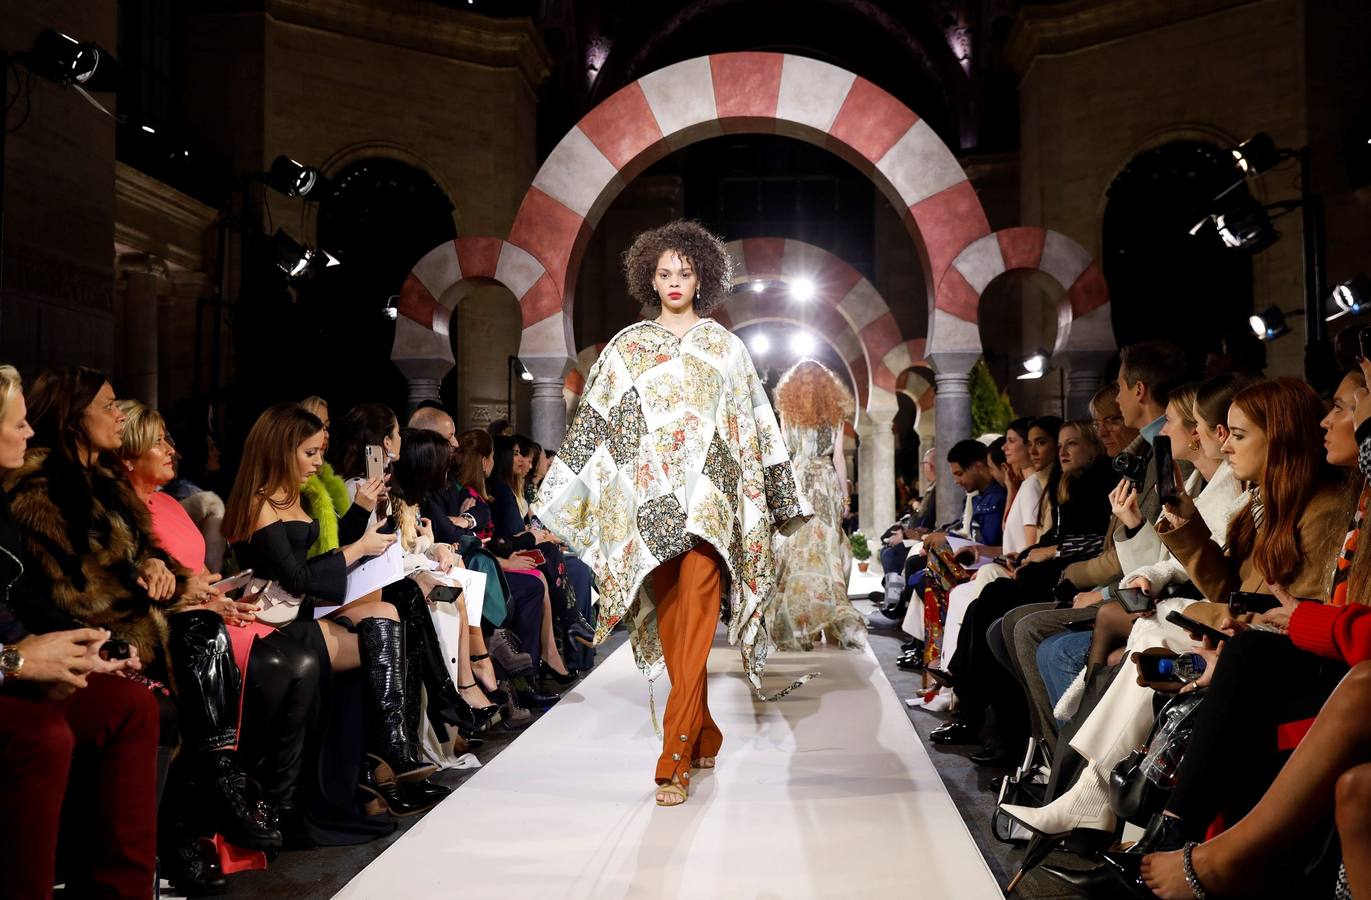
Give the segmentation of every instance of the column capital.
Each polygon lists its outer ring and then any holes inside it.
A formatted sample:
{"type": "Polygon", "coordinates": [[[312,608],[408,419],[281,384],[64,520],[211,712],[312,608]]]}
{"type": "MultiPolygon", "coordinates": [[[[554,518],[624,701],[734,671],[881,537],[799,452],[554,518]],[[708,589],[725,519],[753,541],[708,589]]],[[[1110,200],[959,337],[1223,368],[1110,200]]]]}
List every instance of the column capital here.
{"type": "Polygon", "coordinates": [[[155,255],[146,253],[126,253],[117,255],[115,260],[117,276],[122,277],[129,274],[142,274],[164,280],[170,280],[170,270],[165,260],[155,255]]]}
{"type": "Polygon", "coordinates": [[[981,359],[982,353],[975,351],[937,351],[926,355],[935,373],[935,377],[941,381],[941,377],[959,374],[964,377],[968,376],[977,361],[981,359]]]}

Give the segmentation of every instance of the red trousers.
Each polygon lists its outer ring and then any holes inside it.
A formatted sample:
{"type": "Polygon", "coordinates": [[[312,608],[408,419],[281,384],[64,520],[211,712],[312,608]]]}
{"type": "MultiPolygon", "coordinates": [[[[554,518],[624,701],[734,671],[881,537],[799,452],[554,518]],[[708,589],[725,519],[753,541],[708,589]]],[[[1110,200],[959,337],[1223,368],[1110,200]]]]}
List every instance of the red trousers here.
{"type": "Polygon", "coordinates": [[[709,713],[707,702],[707,662],[719,617],[722,583],[722,562],[713,547],[703,541],[690,550],[661,564],[652,574],[661,645],[671,685],[663,723],[664,746],[654,774],[659,785],[675,778],[688,783],[691,759],[718,755],[723,735],[709,713]]]}
{"type": "Polygon", "coordinates": [[[156,768],[159,721],[157,700],[146,688],[117,676],[91,675],[87,686],[59,703],[6,694],[0,696],[0,793],[6,812],[0,819],[0,898],[50,898],[55,875],[59,825],[63,827],[68,846],[67,896],[90,898],[148,898],[152,894],[156,857],[156,768]]]}

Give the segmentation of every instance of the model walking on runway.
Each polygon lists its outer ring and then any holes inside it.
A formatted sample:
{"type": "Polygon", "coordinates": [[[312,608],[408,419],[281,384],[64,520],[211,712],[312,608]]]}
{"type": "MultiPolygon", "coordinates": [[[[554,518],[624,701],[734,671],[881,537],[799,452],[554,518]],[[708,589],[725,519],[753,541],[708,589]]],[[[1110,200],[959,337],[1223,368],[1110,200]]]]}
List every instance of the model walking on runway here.
{"type": "Polygon", "coordinates": [[[601,594],[596,644],[622,620],[627,625],[637,664],[651,681],[667,670],[672,684],[664,719],[663,746],[655,771],[658,805],[673,806],[686,801],[691,767],[712,768],[723,737],[707,706],[707,659],[719,615],[721,595],[727,590],[729,640],[741,648],[744,670],[758,696],[771,640],[766,619],[774,586],[773,532],[798,527],[808,513],[799,497],[791,463],[761,381],[741,340],[706,315],[726,299],[731,289],[730,260],[719,239],[695,223],[678,221],[639,235],[623,258],[630,295],[657,315],[621,330],[606,346],[588,377],[580,406],[541,488],[535,511],[547,527],[567,541],[594,570],[601,594]]]}
{"type": "Polygon", "coordinates": [[[866,644],[866,620],[850,603],[847,589],[852,555],[842,524],[848,493],[845,462],[842,455],[843,426],[852,409],[851,396],[830,370],[811,358],[796,363],[782,378],[775,392],[783,439],[790,455],[802,498],[814,515],[792,535],[777,535],[773,543],[777,567],[777,590],[771,632],[778,650],[809,650],[823,638],[834,647],[859,648],[866,644]]]}

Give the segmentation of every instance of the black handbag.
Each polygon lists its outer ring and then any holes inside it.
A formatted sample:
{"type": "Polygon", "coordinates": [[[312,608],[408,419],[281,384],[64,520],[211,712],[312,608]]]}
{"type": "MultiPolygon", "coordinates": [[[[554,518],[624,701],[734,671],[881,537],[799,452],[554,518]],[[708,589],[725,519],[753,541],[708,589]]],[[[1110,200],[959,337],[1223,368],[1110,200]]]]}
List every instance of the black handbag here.
{"type": "Polygon", "coordinates": [[[1132,751],[1112,769],[1109,777],[1108,792],[1110,806],[1120,818],[1137,823],[1144,822],[1162,811],[1175,783],[1177,770],[1192,733],[1198,709],[1203,698],[1201,691],[1172,697],[1158,714],[1146,747],[1132,751]]]}

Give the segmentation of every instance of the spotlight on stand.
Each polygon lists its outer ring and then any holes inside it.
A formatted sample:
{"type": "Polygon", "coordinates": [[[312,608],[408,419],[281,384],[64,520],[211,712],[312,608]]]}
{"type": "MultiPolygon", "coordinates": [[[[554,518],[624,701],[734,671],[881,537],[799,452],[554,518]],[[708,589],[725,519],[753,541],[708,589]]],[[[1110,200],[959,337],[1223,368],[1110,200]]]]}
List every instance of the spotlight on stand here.
{"type": "Polygon", "coordinates": [[[384,311],[384,315],[391,320],[394,321],[398,319],[398,306],[399,294],[389,296],[384,311]]]}
{"type": "Polygon", "coordinates": [[[1042,378],[1048,369],[1049,355],[1044,351],[1039,351],[1022,360],[1023,373],[1017,376],[1017,380],[1034,380],[1042,378]]]}
{"type": "Polygon", "coordinates": [[[815,342],[813,337],[808,331],[799,331],[791,337],[790,346],[791,351],[797,355],[804,356],[813,352],[815,347],[815,342]]]}
{"type": "Polygon", "coordinates": [[[1267,133],[1258,133],[1231,151],[1240,172],[1244,175],[1256,175],[1271,169],[1283,157],[1272,139],[1267,133]]]}
{"type": "Polygon", "coordinates": [[[800,302],[806,302],[813,298],[816,289],[812,280],[805,278],[799,278],[791,282],[791,294],[793,298],[800,302]]]}
{"type": "Polygon", "coordinates": [[[1225,247],[1253,254],[1260,252],[1273,244],[1280,236],[1280,232],[1275,229],[1265,208],[1247,193],[1234,191],[1220,200],[1221,209],[1197,222],[1190,230],[1190,234],[1195,237],[1211,223],[1225,247]]]}
{"type": "Polygon", "coordinates": [[[1254,335],[1265,341],[1272,341],[1288,333],[1290,329],[1286,323],[1286,315],[1275,306],[1271,306],[1259,314],[1255,314],[1249,317],[1249,324],[1254,335]]]}
{"type": "Polygon", "coordinates": [[[278,230],[272,238],[276,264],[289,278],[307,278],[312,277],[324,269],[340,265],[340,260],[328,252],[301,244],[292,238],[282,230],[278,230]]]}
{"type": "Polygon", "coordinates": [[[117,60],[97,44],[81,41],[48,27],[38,34],[31,49],[26,54],[18,54],[19,58],[30,70],[44,78],[63,86],[72,86],[95,92],[112,92],[118,89],[119,73],[117,60]]]}
{"type": "Polygon", "coordinates": [[[272,188],[288,197],[317,198],[325,189],[326,181],[318,169],[304,165],[282,154],[273,161],[270,171],[263,176],[263,180],[272,188]]]}
{"type": "Polygon", "coordinates": [[[760,355],[766,354],[770,349],[771,343],[769,337],[763,333],[757,333],[751,340],[750,345],[753,352],[760,355]]]}
{"type": "Polygon", "coordinates": [[[1371,308],[1371,280],[1364,275],[1358,275],[1334,287],[1330,295],[1337,311],[1327,315],[1325,320],[1330,322],[1347,315],[1358,315],[1371,308]]]}
{"type": "Polygon", "coordinates": [[[766,291],[767,287],[767,282],[759,280],[751,283],[751,290],[755,293],[762,293],[766,291]]]}

